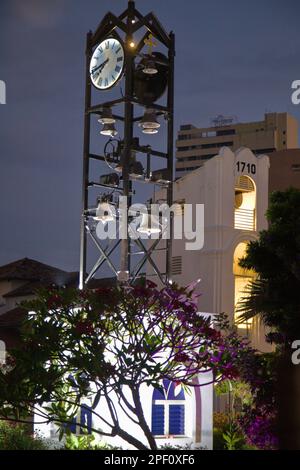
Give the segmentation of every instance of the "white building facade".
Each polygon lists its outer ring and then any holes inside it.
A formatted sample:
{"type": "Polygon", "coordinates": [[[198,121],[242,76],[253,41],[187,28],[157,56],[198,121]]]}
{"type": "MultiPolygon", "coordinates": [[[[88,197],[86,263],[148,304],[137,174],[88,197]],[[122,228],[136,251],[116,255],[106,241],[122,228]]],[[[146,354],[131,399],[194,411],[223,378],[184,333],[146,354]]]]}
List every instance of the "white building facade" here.
{"type": "MultiPolygon", "coordinates": [[[[180,204],[204,204],[204,244],[202,249],[190,251],[186,250],[186,240],[174,240],[172,255],[172,279],[180,285],[186,285],[200,278],[201,282],[198,288],[201,295],[199,299],[199,311],[218,313],[225,312],[231,320],[235,321],[235,308],[247,284],[256,274],[239,268],[239,259],[244,256],[247,243],[257,239],[260,231],[267,228],[267,221],[265,216],[268,206],[268,185],[269,157],[265,155],[257,157],[248,148],[242,148],[234,153],[227,147],[223,147],[217,155],[206,162],[198,169],[177,180],[174,184],[174,201],[180,204]]],[[[252,345],[260,350],[268,351],[270,347],[265,343],[263,327],[256,320],[239,326],[241,333],[246,333],[252,341],[252,345]]]]}
{"type": "MultiPolygon", "coordinates": [[[[174,447],[179,446],[195,449],[199,448],[211,450],[213,445],[212,423],[213,411],[213,397],[212,374],[209,372],[200,374],[196,380],[197,386],[189,388],[188,393],[180,386],[175,386],[174,382],[163,380],[163,391],[145,385],[141,387],[140,394],[144,415],[159,448],[166,445],[174,447]]],[[[95,415],[98,414],[107,421],[111,423],[111,416],[105,399],[100,400],[95,410],[91,412],[91,402],[83,405],[73,425],[69,426],[72,433],[79,435],[85,434],[90,428],[97,429],[99,433],[94,433],[96,441],[109,444],[124,449],[134,449],[131,445],[118,436],[110,437],[102,436],[100,431],[110,433],[110,429],[102,420],[95,415]],[[85,425],[87,429],[80,426],[85,425]]],[[[130,419],[119,406],[117,398],[113,393],[110,397],[113,401],[121,428],[147,446],[149,445],[141,428],[130,419]]],[[[34,427],[34,431],[45,438],[58,440],[57,426],[50,424],[39,424],[39,418],[35,417],[36,423],[34,427]]],[[[130,401],[130,392],[124,388],[125,397],[130,401]]]]}

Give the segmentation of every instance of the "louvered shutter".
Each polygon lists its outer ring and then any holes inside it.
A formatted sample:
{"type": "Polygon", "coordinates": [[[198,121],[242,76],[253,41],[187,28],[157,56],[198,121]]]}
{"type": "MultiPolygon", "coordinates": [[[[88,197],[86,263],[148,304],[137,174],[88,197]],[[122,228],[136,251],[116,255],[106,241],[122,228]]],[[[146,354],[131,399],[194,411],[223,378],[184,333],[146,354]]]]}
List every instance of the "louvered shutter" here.
{"type": "Polygon", "coordinates": [[[153,436],[154,435],[164,435],[165,433],[164,426],[165,422],[164,409],[164,405],[159,405],[153,404],[152,407],[152,425],[151,427],[153,436]]]}
{"type": "Polygon", "coordinates": [[[184,405],[169,405],[169,433],[172,435],[184,435],[185,411],[184,405]]]}
{"type": "Polygon", "coordinates": [[[91,408],[86,405],[82,405],[80,411],[80,423],[82,427],[83,425],[85,426],[80,428],[80,434],[91,434],[92,430],[91,431],[92,423],[92,412],[91,408]]]}

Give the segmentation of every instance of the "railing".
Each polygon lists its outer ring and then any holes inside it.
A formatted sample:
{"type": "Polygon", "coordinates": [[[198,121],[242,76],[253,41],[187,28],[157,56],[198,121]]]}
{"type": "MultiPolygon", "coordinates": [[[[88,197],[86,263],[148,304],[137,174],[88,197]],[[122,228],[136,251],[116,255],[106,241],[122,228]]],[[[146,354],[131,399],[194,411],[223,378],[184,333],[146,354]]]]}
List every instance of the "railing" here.
{"type": "Polygon", "coordinates": [[[251,231],[255,230],[255,210],[249,209],[245,209],[239,208],[241,209],[235,209],[234,218],[234,227],[235,229],[246,230],[251,230],[251,231]]]}

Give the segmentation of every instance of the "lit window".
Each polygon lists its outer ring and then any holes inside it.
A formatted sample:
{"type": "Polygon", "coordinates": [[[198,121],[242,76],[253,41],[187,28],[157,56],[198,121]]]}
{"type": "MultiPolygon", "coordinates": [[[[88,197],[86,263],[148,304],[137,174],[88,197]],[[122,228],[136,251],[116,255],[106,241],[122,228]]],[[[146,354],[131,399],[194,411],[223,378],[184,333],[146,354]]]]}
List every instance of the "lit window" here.
{"type": "Polygon", "coordinates": [[[254,182],[248,176],[242,175],[237,178],[235,185],[235,196],[234,219],[234,228],[241,230],[248,230],[253,231],[256,227],[256,192],[254,182]]]}
{"type": "Polygon", "coordinates": [[[157,389],[153,390],[152,407],[152,426],[151,426],[153,435],[158,436],[162,436],[179,435],[183,436],[185,433],[185,395],[181,385],[175,386],[174,382],[164,379],[163,382],[163,390],[157,389]]]}
{"type": "Polygon", "coordinates": [[[251,281],[256,277],[254,271],[246,269],[240,267],[239,262],[246,254],[247,242],[241,242],[236,246],[234,253],[233,263],[234,285],[234,308],[235,306],[234,318],[239,328],[247,329],[252,326],[252,319],[242,323],[239,320],[239,314],[237,311],[238,306],[240,301],[248,296],[247,287],[251,281]]]}

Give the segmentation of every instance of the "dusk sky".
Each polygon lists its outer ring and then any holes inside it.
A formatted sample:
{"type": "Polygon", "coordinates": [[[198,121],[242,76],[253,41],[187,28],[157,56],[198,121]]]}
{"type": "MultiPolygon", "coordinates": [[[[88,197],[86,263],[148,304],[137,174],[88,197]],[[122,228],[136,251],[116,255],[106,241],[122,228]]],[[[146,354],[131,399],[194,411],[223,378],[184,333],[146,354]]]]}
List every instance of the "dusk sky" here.
{"type": "MultiPolygon", "coordinates": [[[[0,154],[1,158],[0,187],[1,194],[0,213],[1,226],[0,265],[25,256],[68,270],[79,270],[79,238],[81,203],[81,183],[83,132],[85,47],[86,32],[90,29],[94,30],[108,9],[118,15],[127,7],[127,0],[0,0],[0,79],[7,83],[7,105],[0,105],[0,154]]],[[[299,32],[300,0],[185,0],[136,0],[136,7],[145,14],[153,10],[167,31],[175,31],[176,37],[175,134],[181,124],[188,123],[201,126],[209,125],[210,119],[219,114],[236,116],[239,121],[262,120],[266,111],[289,112],[300,121],[300,107],[291,103],[291,82],[300,78],[300,49],[299,32]]]]}

